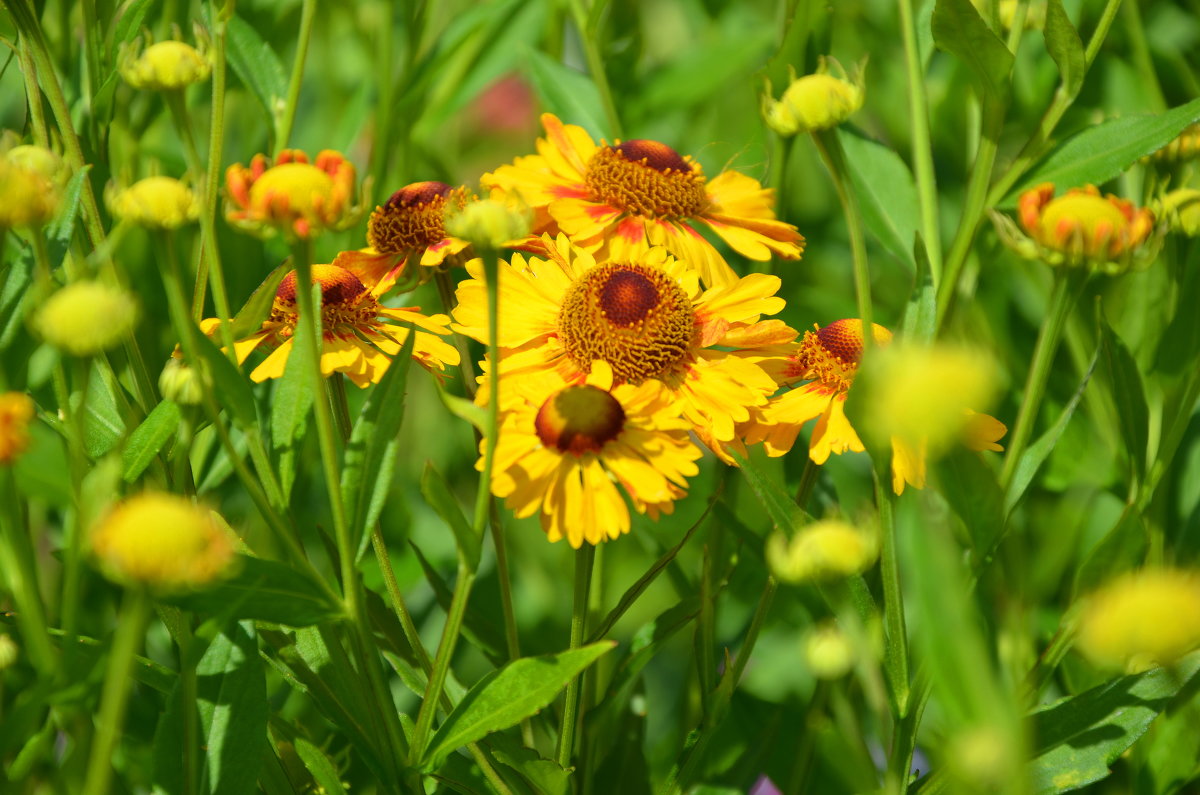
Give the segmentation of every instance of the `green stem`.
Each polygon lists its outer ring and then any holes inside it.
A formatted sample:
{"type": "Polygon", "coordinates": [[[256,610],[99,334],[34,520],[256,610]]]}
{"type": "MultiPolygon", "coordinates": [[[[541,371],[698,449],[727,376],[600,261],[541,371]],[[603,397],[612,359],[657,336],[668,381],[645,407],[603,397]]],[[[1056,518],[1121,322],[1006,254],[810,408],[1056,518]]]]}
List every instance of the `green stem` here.
{"type": "Polygon", "coordinates": [[[1070,271],[1060,268],[1055,270],[1052,291],[1036,344],[1015,426],[1009,438],[1000,480],[1001,491],[1007,491],[1033,430],[1065,321],[1073,304],[1075,292],[1071,286],[1076,280],[1070,271]]]}
{"type": "Polygon", "coordinates": [[[85,528],[84,524],[82,486],[84,475],[91,467],[84,446],[83,412],[86,406],[91,360],[76,363],[77,386],[80,398],[77,406],[73,402],[64,367],[61,362],[55,367],[53,375],[54,388],[67,435],[71,489],[73,510],[65,529],[62,607],[60,619],[68,640],[72,640],[76,632],[85,528]]]}
{"type": "Polygon", "coordinates": [[[282,115],[277,124],[276,132],[275,151],[276,156],[287,147],[294,122],[311,34],[316,8],[316,0],[303,0],[297,49],[289,84],[286,102],[282,115]]]}
{"type": "MultiPolygon", "coordinates": [[[[846,219],[853,261],[853,270],[859,316],[865,329],[872,328],[873,318],[870,277],[863,223],[857,199],[850,185],[845,155],[836,129],[813,132],[813,139],[823,162],[829,171],[846,219]]],[[[873,345],[873,335],[865,332],[862,336],[864,349],[873,345]]]]}
{"type": "Polygon", "coordinates": [[[420,765],[426,749],[433,722],[444,686],[452,656],[460,636],[466,608],[475,577],[474,573],[465,565],[460,563],[456,583],[446,621],[412,736],[410,765],[420,765]]]}
{"type": "Polygon", "coordinates": [[[56,678],[60,667],[59,659],[50,640],[38,580],[39,570],[30,536],[26,517],[11,468],[0,466],[0,506],[4,507],[0,515],[0,571],[12,594],[17,610],[16,617],[29,652],[29,656],[36,669],[49,679],[56,678]]]}
{"type": "Polygon", "coordinates": [[[916,27],[912,0],[898,0],[901,27],[906,59],[912,139],[912,156],[917,189],[923,239],[930,264],[934,287],[939,284],[942,273],[942,249],[938,216],[937,189],[933,162],[926,85],[916,37],[916,27]]]}
{"type": "Polygon", "coordinates": [[[136,654],[142,643],[145,627],[149,614],[149,597],[142,589],[127,592],[117,625],[102,691],[97,730],[89,757],[83,795],[104,795],[108,792],[113,768],[113,755],[123,726],[128,697],[133,683],[132,670],[136,654]]]}
{"type": "Polygon", "coordinates": [[[620,119],[612,95],[604,67],[604,61],[596,34],[594,21],[599,19],[605,5],[605,0],[593,0],[590,16],[583,6],[582,0],[567,0],[583,45],[590,75],[599,92],[610,129],[610,134],[615,137],[620,137],[622,133],[620,119]]]}
{"type": "MultiPolygon", "coordinates": [[[[236,356],[233,349],[232,313],[228,298],[216,235],[216,212],[219,184],[221,179],[225,122],[226,64],[227,20],[226,13],[217,13],[212,36],[213,69],[211,74],[212,94],[208,155],[203,207],[201,213],[202,245],[209,254],[209,276],[215,308],[220,322],[220,335],[228,356],[236,363],[236,356]]],[[[228,11],[232,14],[232,2],[228,11]]]]}
{"type": "MultiPolygon", "coordinates": [[[[586,542],[575,553],[575,572],[569,648],[573,650],[581,647],[586,634],[588,603],[596,547],[586,542]]],[[[564,768],[570,767],[580,715],[580,699],[584,674],[580,673],[569,682],[566,692],[557,753],[557,762],[564,768]]]]}
{"type": "Polygon", "coordinates": [[[804,467],[794,500],[794,501],[802,510],[806,510],[807,504],[819,476],[820,469],[820,465],[816,464],[810,457],[806,455],[804,467]]]}
{"type": "MultiPolygon", "coordinates": [[[[377,39],[378,47],[375,68],[382,77],[378,82],[378,93],[373,146],[369,173],[373,176],[373,186],[386,186],[392,148],[393,100],[393,88],[395,84],[393,49],[393,26],[397,9],[396,0],[385,0],[382,6],[386,21],[380,28],[377,39]]],[[[414,55],[410,51],[409,61],[414,55]]]]}
{"type": "Polygon", "coordinates": [[[880,568],[883,587],[885,639],[884,662],[895,717],[903,719],[907,714],[910,690],[906,625],[897,557],[896,532],[894,517],[894,495],[888,482],[888,466],[876,466],[874,481],[879,516],[881,541],[880,556],[880,568]]]}
{"type": "Polygon", "coordinates": [[[886,782],[886,792],[902,795],[907,792],[914,750],[916,746],[917,734],[924,710],[931,692],[931,683],[928,676],[919,671],[913,689],[914,697],[906,714],[898,721],[889,758],[886,782]]]}
{"type": "Polygon", "coordinates": [[[20,68],[24,78],[28,105],[30,125],[33,133],[33,139],[36,144],[43,147],[49,147],[50,141],[37,76],[37,68],[28,47],[18,47],[18,53],[20,68]]]}
{"type": "Polygon", "coordinates": [[[1147,94],[1157,113],[1166,109],[1167,105],[1153,64],[1137,2],[1128,2],[1122,6],[1123,21],[1132,53],[1132,59],[1141,77],[1141,90],[1147,94]]]}

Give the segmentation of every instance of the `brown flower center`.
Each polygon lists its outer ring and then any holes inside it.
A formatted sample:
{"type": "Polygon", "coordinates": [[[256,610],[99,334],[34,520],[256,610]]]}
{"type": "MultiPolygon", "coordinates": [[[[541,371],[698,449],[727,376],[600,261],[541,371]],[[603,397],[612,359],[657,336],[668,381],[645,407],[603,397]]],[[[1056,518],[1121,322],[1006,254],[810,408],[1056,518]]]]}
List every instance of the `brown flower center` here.
{"type": "Polygon", "coordinates": [[[701,214],[708,203],[704,177],[698,165],[690,163],[671,148],[657,141],[634,139],[597,150],[588,163],[585,179],[591,198],[634,214],[656,218],[686,218],[701,214]]]}
{"type": "Polygon", "coordinates": [[[695,314],[691,301],[675,280],[665,272],[652,266],[612,263],[592,268],[568,289],[564,297],[558,320],[559,335],[569,357],[581,370],[588,371],[594,359],[604,360],[610,365],[618,382],[640,383],[646,379],[665,376],[680,366],[687,358],[696,335],[695,314]]]}
{"type": "Polygon", "coordinates": [[[379,252],[386,254],[400,254],[413,249],[422,250],[445,239],[443,220],[447,202],[456,202],[461,206],[465,201],[464,193],[442,182],[427,181],[410,184],[398,191],[382,206],[376,208],[368,222],[367,236],[369,245],[379,252]]]}
{"type": "MultiPolygon", "coordinates": [[[[813,331],[806,332],[794,360],[793,373],[803,380],[818,380],[825,385],[840,391],[848,390],[852,383],[863,352],[863,328],[861,319],[842,319],[813,331]]],[[[889,343],[893,335],[885,328],[873,323],[875,343],[881,345],[889,343]]]]}
{"type": "Polygon", "coordinates": [[[568,386],[548,398],[539,410],[535,420],[536,434],[546,446],[579,456],[589,452],[598,453],[607,442],[617,438],[624,426],[625,414],[620,404],[609,392],[590,385],[568,386]]]}
{"type": "MultiPolygon", "coordinates": [[[[321,284],[322,300],[321,314],[324,333],[328,336],[340,330],[349,333],[348,327],[360,327],[375,324],[379,306],[368,290],[354,274],[340,267],[323,264],[312,265],[312,284],[321,284]]],[[[297,279],[295,271],[291,271],[284,277],[277,290],[270,321],[294,327],[299,311],[297,297],[297,279]]]]}

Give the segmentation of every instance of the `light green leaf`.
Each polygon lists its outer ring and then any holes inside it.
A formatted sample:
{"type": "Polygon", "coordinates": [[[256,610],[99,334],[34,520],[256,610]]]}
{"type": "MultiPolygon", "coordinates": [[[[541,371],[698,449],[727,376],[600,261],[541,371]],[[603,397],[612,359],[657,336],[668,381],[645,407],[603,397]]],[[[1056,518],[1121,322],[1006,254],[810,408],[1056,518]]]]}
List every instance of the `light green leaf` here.
{"type": "Polygon", "coordinates": [[[478,568],[480,558],[482,538],[469,524],[457,499],[450,489],[444,478],[431,462],[427,462],[421,481],[421,491],[426,501],[450,527],[456,538],[459,552],[466,566],[473,572],[478,568]]]}
{"type": "Polygon", "coordinates": [[[535,714],[550,703],[565,686],[598,658],[616,646],[616,641],[604,641],[560,653],[516,660],[489,674],[477,683],[447,717],[431,740],[421,762],[422,770],[435,771],[447,755],[456,749],[479,740],[493,732],[507,728],[535,714]]]}
{"type": "Polygon", "coordinates": [[[309,740],[301,736],[296,736],[293,744],[297,755],[306,767],[316,783],[326,795],[346,795],[346,791],[343,786],[337,769],[323,751],[309,740]]]}
{"type": "Polygon", "coordinates": [[[279,284],[292,269],[290,260],[275,268],[253,292],[242,308],[237,312],[233,320],[232,336],[236,339],[242,339],[249,336],[259,330],[263,322],[269,316],[279,284]]]}
{"type": "Polygon", "coordinates": [[[1124,343],[1107,322],[1101,317],[1101,372],[1116,406],[1121,437],[1134,473],[1140,481],[1145,476],[1149,428],[1149,416],[1143,377],[1134,358],[1124,343]]]}
{"type": "Polygon", "coordinates": [[[885,250],[910,267],[914,266],[913,241],[919,224],[917,192],[911,172],[898,154],[888,147],[855,134],[843,127],[836,132],[844,149],[854,190],[858,198],[866,226],[885,250]]]}
{"type": "Polygon", "coordinates": [[[227,32],[229,46],[227,50],[228,61],[243,83],[248,86],[259,100],[272,124],[276,117],[276,103],[285,99],[287,88],[287,78],[281,62],[268,43],[263,40],[250,24],[235,14],[228,22],[227,32]]]}
{"type": "Polygon", "coordinates": [[[221,405],[229,411],[235,423],[242,428],[256,428],[258,422],[257,411],[254,395],[247,377],[242,373],[212,341],[197,328],[193,336],[196,340],[198,353],[208,372],[210,382],[213,386],[213,393],[221,405]]]}
{"type": "Polygon", "coordinates": [[[754,494],[768,514],[776,529],[789,537],[799,528],[812,520],[795,502],[779,483],[765,474],[755,460],[753,453],[745,457],[734,451],[730,452],[754,494]]]}
{"type": "Polygon", "coordinates": [[[266,737],[268,709],[266,694],[265,674],[251,621],[232,625],[215,639],[197,665],[197,705],[205,751],[203,760],[209,792],[215,795],[239,795],[256,792],[257,771],[266,737]]]}
{"type": "Polygon", "coordinates": [[[123,479],[130,484],[137,479],[175,432],[181,419],[181,413],[179,405],[169,400],[164,400],[157,405],[140,425],[130,435],[122,454],[124,468],[123,479]]]}
{"type": "Polygon", "coordinates": [[[1068,95],[1073,96],[1078,93],[1083,81],[1086,68],[1084,48],[1078,33],[1071,21],[1060,0],[1049,0],[1046,9],[1046,18],[1043,30],[1045,44],[1048,52],[1057,65],[1062,77],[1062,84],[1068,95]]]}
{"type": "Polygon", "coordinates": [[[1013,54],[988,26],[970,0],[937,0],[931,23],[934,40],[938,47],[953,54],[965,63],[982,98],[1006,100],[1009,90],[1009,78],[1014,59],[1013,54]]]}
{"type": "Polygon", "coordinates": [[[590,77],[531,48],[526,51],[526,73],[543,106],[566,123],[581,125],[594,138],[613,138],[613,131],[609,130],[599,91],[590,77]]]}
{"type": "Polygon", "coordinates": [[[156,0],[133,0],[125,9],[118,20],[114,30],[110,48],[109,63],[116,63],[120,46],[132,40],[136,35],[149,8],[156,0]]]}
{"type": "Polygon", "coordinates": [[[914,233],[913,259],[915,264],[915,274],[913,287],[906,305],[901,327],[904,338],[918,342],[929,342],[936,331],[936,290],[933,284],[931,268],[924,242],[918,233],[914,233]]]}
{"type": "MultiPolygon", "coordinates": [[[[303,438],[308,427],[308,417],[314,398],[312,374],[313,361],[310,339],[314,333],[311,324],[302,322],[296,326],[292,347],[287,360],[283,376],[277,380],[271,402],[271,432],[272,446],[279,454],[279,467],[281,484],[285,494],[290,494],[295,474],[295,447],[303,438]]],[[[320,285],[312,285],[314,311],[320,312],[322,296],[320,285]]]]}

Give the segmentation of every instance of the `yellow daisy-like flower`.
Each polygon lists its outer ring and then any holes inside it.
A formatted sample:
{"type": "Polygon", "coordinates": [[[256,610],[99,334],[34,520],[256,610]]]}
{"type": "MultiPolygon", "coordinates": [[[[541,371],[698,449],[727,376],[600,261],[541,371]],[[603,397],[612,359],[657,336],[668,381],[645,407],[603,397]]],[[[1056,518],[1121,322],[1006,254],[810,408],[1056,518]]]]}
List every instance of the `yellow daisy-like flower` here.
{"type": "Polygon", "coordinates": [[[234,558],[233,540],[205,509],[184,498],[168,494],[147,493],[124,500],[95,525],[91,533],[91,548],[107,575],[120,582],[143,585],[162,590],[175,590],[203,585],[212,582],[227,571],[234,558]]]}
{"type": "Polygon", "coordinates": [[[485,186],[518,193],[539,215],[533,234],[559,230],[599,259],[630,261],[651,246],[661,246],[694,264],[706,286],[725,286],[738,279],[720,253],[696,229],[705,224],[741,255],[760,262],[775,256],[799,260],[805,240],[792,225],[776,220],[773,209],[774,190],[763,188],[757,179],[729,170],[708,181],[698,163],[658,141],[639,139],[596,144],[582,127],[563,124],[557,117],[546,113],[541,118],[547,137],[537,141],[538,154],[519,158],[511,165],[503,166],[482,178],[485,186]]]}
{"type": "MultiPolygon", "coordinates": [[[[690,423],[678,416],[678,407],[660,381],[648,380],[638,385],[615,383],[613,369],[599,360],[586,376],[568,381],[548,372],[539,377],[505,380],[502,388],[509,393],[496,447],[491,488],[519,518],[537,514],[550,542],[565,538],[573,548],[614,539],[630,530],[630,515],[620,490],[624,491],[638,513],[672,513],[673,502],[686,494],[686,479],[698,473],[696,462],[703,454],[688,438],[690,423]]],[[[476,468],[482,470],[482,456],[476,468]]]]}
{"type": "Polygon", "coordinates": [[[33,400],[25,393],[9,392],[0,394],[0,465],[11,465],[28,447],[30,439],[28,427],[35,414],[33,400]]]}
{"type": "Polygon", "coordinates": [[[162,176],[155,176],[140,180],[127,188],[120,189],[110,184],[105,193],[106,202],[114,215],[123,220],[149,228],[174,229],[197,220],[200,212],[200,200],[194,191],[178,179],[162,176]]]}
{"type": "Polygon", "coordinates": [[[332,263],[351,271],[365,283],[375,283],[385,279],[398,280],[413,264],[433,268],[444,264],[447,258],[460,252],[469,245],[467,241],[448,235],[444,228],[444,217],[448,208],[462,208],[470,198],[468,190],[435,181],[411,183],[395,192],[386,203],[376,208],[369,218],[367,232],[368,248],[341,252],[332,263]]]}
{"type": "MultiPolygon", "coordinates": [[[[426,368],[439,371],[460,361],[458,351],[439,337],[449,334],[449,318],[444,315],[423,316],[417,308],[390,308],[379,304],[378,297],[392,286],[386,280],[370,290],[353,273],[333,265],[312,265],[313,284],[320,283],[322,292],[322,320],[321,371],[325,376],[341,371],[362,389],[381,379],[395,354],[399,352],[409,332],[403,324],[411,324],[418,328],[412,357],[426,368]]],[[[270,315],[257,332],[233,345],[240,364],[259,346],[274,347],[273,352],[249,374],[254,382],[282,376],[293,345],[293,338],[299,316],[296,275],[293,270],[280,282],[270,315]]],[[[216,331],[218,320],[204,320],[205,333],[216,331]]]]}
{"type": "Polygon", "coordinates": [[[280,152],[273,166],[262,153],[255,156],[247,168],[238,162],[226,170],[226,219],[232,225],[244,231],[263,236],[270,236],[281,230],[299,238],[307,238],[324,229],[344,229],[356,222],[363,209],[353,203],[356,175],[355,166],[334,150],[322,150],[311,164],[306,154],[299,150],[287,149],[280,152]]]}
{"type": "MultiPolygon", "coordinates": [[[[864,445],[845,414],[844,403],[856,375],[863,351],[863,325],[860,319],[844,319],[805,333],[802,341],[776,349],[776,356],[763,360],[781,384],[788,385],[807,382],[772,399],[767,407],[760,410],[746,429],[746,443],[763,442],[769,456],[781,456],[791,449],[803,425],[813,419],[818,419],[810,440],[809,457],[815,464],[825,464],[830,454],[865,451],[864,445]]],[[[926,444],[910,442],[900,436],[892,436],[893,491],[900,495],[907,484],[919,489],[924,487],[926,476],[926,444]]],[[[963,419],[962,442],[972,449],[1001,450],[997,442],[1007,430],[1003,424],[988,415],[971,412],[963,419]]],[[[891,331],[872,323],[874,344],[887,345],[892,341],[891,331]]]]}
{"type": "Polygon", "coordinates": [[[1186,653],[1200,646],[1200,572],[1172,569],[1151,569],[1126,574],[1107,584],[1087,598],[1081,617],[1077,647],[1097,664],[1135,671],[1144,670],[1156,664],[1170,664],[1186,653]]]}
{"type": "MultiPolygon", "coordinates": [[[[776,388],[775,381],[750,355],[756,346],[790,341],[797,333],[778,320],[761,320],[761,316],[780,312],[785,302],[774,295],[781,280],[764,274],[751,274],[729,285],[701,290],[697,273],[659,247],[648,249],[631,260],[599,263],[563,238],[542,240],[549,259],[516,255],[499,269],[500,312],[498,344],[503,352],[501,377],[519,377],[553,369],[567,382],[581,378],[597,359],[609,365],[617,382],[639,385],[651,380],[662,381],[697,435],[727,461],[722,445],[736,443],[736,424],[749,419],[751,407],[763,406],[776,388]]],[[[487,343],[486,292],[480,263],[467,264],[473,278],[458,285],[457,330],[487,343]]]]}

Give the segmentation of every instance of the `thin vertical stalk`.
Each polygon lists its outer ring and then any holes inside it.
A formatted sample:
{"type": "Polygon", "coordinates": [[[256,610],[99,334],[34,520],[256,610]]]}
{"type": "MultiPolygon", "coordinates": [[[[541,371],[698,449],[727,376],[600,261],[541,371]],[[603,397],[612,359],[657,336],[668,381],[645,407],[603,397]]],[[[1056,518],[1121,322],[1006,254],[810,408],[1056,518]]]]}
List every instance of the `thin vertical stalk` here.
{"type": "Polygon", "coordinates": [[[1137,1],[1124,4],[1121,10],[1123,15],[1123,24],[1128,36],[1133,61],[1141,77],[1141,88],[1149,96],[1155,111],[1162,112],[1167,106],[1153,63],[1147,41],[1137,1]]]}
{"type": "Polygon", "coordinates": [[[38,583],[39,572],[27,524],[27,520],[11,468],[0,466],[0,569],[13,595],[17,610],[16,618],[29,652],[29,657],[37,669],[49,678],[56,676],[60,667],[59,658],[54,650],[47,628],[45,612],[38,583]]]}
{"type": "Polygon", "coordinates": [[[884,662],[895,717],[902,718],[907,715],[910,688],[908,662],[907,632],[899,576],[894,515],[894,496],[887,481],[887,467],[876,467],[874,479],[877,506],[879,515],[881,543],[880,552],[881,575],[883,586],[885,639],[884,662]]]}
{"type": "Polygon", "coordinates": [[[19,47],[17,51],[21,70],[25,83],[30,123],[35,143],[43,147],[49,147],[50,141],[37,76],[37,68],[28,47],[19,47]]]}
{"type": "MultiPolygon", "coordinates": [[[[232,325],[229,321],[232,317],[216,235],[216,208],[223,155],[226,81],[227,14],[232,14],[232,1],[225,11],[217,12],[212,35],[212,49],[213,65],[211,75],[212,92],[209,137],[202,212],[202,245],[209,254],[209,279],[213,293],[214,304],[220,324],[220,335],[228,356],[236,362],[233,346],[232,325]]],[[[203,305],[202,291],[198,291],[199,304],[203,305]]]]}
{"type": "MultiPolygon", "coordinates": [[[[588,603],[596,547],[585,541],[581,547],[575,551],[575,572],[569,648],[573,650],[581,647],[586,634],[588,603]]],[[[580,700],[584,673],[580,672],[568,683],[561,722],[557,758],[558,763],[565,768],[570,766],[578,725],[580,721],[580,700]]]]}
{"type": "MultiPolygon", "coordinates": [[[[853,261],[853,270],[859,316],[865,329],[871,329],[873,320],[871,285],[863,222],[857,199],[850,185],[845,155],[835,129],[814,132],[812,138],[824,163],[829,171],[846,219],[853,261]]],[[[872,333],[863,332],[863,349],[869,348],[873,343],[872,333]]]]}
{"type": "Polygon", "coordinates": [[[613,98],[604,67],[604,61],[596,35],[594,20],[598,20],[607,0],[594,0],[590,14],[585,10],[581,0],[568,0],[571,13],[582,42],[590,76],[598,89],[610,129],[610,134],[615,137],[620,137],[622,133],[620,119],[613,98]]]}
{"type": "Polygon", "coordinates": [[[465,612],[475,575],[465,564],[460,563],[455,587],[445,625],[420,709],[412,738],[410,764],[416,765],[420,763],[427,746],[434,719],[444,686],[452,656],[460,635],[465,612]]]}
{"type": "Polygon", "coordinates": [[[916,181],[923,240],[930,263],[934,287],[939,284],[942,273],[942,252],[938,214],[936,179],[933,164],[928,106],[928,101],[925,91],[926,86],[917,42],[913,0],[898,0],[907,71],[912,142],[912,156],[916,181]]]}
{"type": "MultiPolygon", "coordinates": [[[[373,177],[372,184],[376,186],[386,186],[392,148],[393,96],[395,83],[393,49],[393,29],[397,6],[396,0],[385,0],[383,7],[386,20],[377,33],[377,49],[375,69],[382,77],[378,82],[378,95],[376,109],[372,152],[369,172],[373,177]]],[[[407,55],[411,63],[412,52],[407,55]]]]}
{"type": "Polygon", "coordinates": [[[290,138],[299,97],[316,8],[316,0],[303,0],[299,33],[297,43],[297,49],[290,78],[285,106],[276,128],[275,152],[276,156],[287,147],[290,138]]]}

